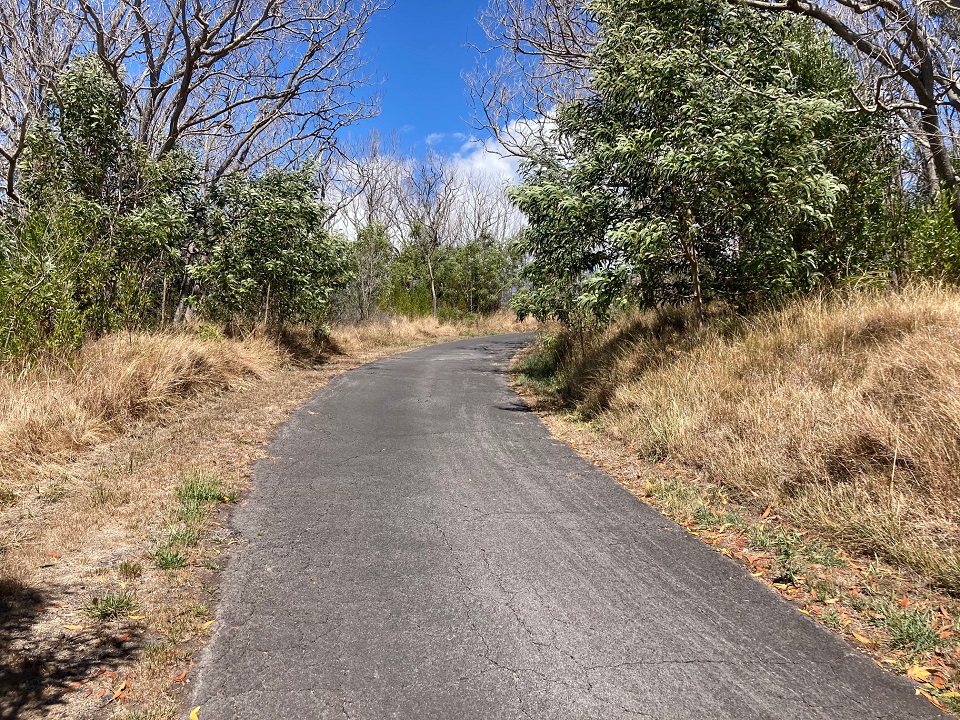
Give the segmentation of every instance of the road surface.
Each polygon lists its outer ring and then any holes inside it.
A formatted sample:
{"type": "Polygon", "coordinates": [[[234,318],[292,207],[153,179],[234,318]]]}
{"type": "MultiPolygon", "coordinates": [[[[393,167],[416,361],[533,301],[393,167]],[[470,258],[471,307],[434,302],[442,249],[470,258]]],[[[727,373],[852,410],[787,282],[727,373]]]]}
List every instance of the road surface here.
{"type": "Polygon", "coordinates": [[[936,709],[915,695],[911,683],[881,670],[834,635],[815,624],[728,560],[643,504],[552,436],[509,387],[504,371],[509,358],[530,339],[519,335],[461,341],[392,357],[347,373],[327,386],[281,429],[267,459],[258,464],[251,501],[234,518],[245,543],[226,571],[215,636],[201,663],[194,699],[202,720],[241,720],[330,718],[436,720],[676,718],[747,719],[941,718],[936,709]]]}

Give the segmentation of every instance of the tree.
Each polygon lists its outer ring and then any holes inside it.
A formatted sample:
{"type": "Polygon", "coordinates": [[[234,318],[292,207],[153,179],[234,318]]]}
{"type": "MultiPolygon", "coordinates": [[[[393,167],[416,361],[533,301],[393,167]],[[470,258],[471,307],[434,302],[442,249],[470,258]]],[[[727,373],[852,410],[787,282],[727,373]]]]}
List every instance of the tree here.
{"type": "Polygon", "coordinates": [[[362,321],[371,318],[378,308],[389,283],[392,263],[395,253],[384,226],[375,222],[361,229],[352,245],[353,275],[352,285],[355,297],[358,319],[362,321]]]}
{"type": "Polygon", "coordinates": [[[466,78],[469,90],[478,112],[476,118],[478,125],[493,134],[507,151],[520,156],[534,155],[550,142],[551,119],[556,106],[589,93],[589,68],[596,41],[596,26],[586,3],[581,0],[491,0],[478,19],[486,35],[486,46],[478,48],[480,55],[476,68],[466,78]]]}
{"type": "Polygon", "coordinates": [[[457,200],[459,188],[458,181],[449,163],[436,153],[430,152],[423,158],[411,162],[406,173],[399,180],[399,191],[400,205],[409,229],[408,244],[424,262],[428,271],[432,304],[432,314],[435,319],[438,313],[438,294],[435,267],[438,254],[442,248],[450,243],[450,224],[457,200]]]}
{"type": "Polygon", "coordinates": [[[888,0],[866,3],[854,0],[737,0],[745,5],[770,12],[794,14],[813,19],[825,27],[849,49],[860,70],[853,95],[860,109],[867,112],[897,112],[901,114],[923,160],[924,177],[933,196],[945,191],[955,226],[960,230],[960,189],[955,160],[954,140],[960,107],[960,66],[957,62],[957,41],[960,36],[956,7],[941,1],[888,0]]]}
{"type": "Polygon", "coordinates": [[[203,224],[206,236],[200,261],[189,270],[198,283],[199,296],[195,300],[210,316],[247,323],[260,322],[267,326],[285,323],[308,323],[318,328],[326,318],[332,292],[344,287],[349,276],[349,251],[344,240],[326,230],[326,209],[317,199],[318,188],[315,173],[308,169],[295,172],[272,170],[254,179],[240,174],[231,176],[221,185],[215,187],[205,206],[203,224]]]}
{"type": "Polygon", "coordinates": [[[63,4],[40,0],[0,0],[0,48],[10,72],[0,73],[0,153],[9,196],[16,195],[16,168],[25,143],[25,130],[39,116],[50,91],[56,92],[56,74],[78,51],[96,54],[116,84],[125,86],[133,137],[156,158],[188,146],[197,155],[201,179],[211,183],[233,172],[295,166],[304,157],[316,158],[331,152],[340,129],[375,112],[375,101],[361,94],[369,80],[361,50],[371,18],[386,5],[380,0],[217,0],[211,3],[183,0],[148,5],[139,0],[66,0],[63,4]]]}
{"type": "Polygon", "coordinates": [[[600,25],[602,38],[592,62],[592,94],[563,106],[558,114],[558,132],[573,151],[573,162],[559,152],[525,165],[525,182],[513,191],[514,199],[531,221],[518,246],[532,260],[523,271],[531,286],[515,299],[517,309],[569,318],[582,308],[602,317],[622,302],[691,302],[700,319],[706,302],[718,296],[740,300],[775,296],[811,287],[822,275],[816,249],[797,246],[797,237],[829,229],[833,210],[847,189],[830,168],[831,149],[857,141],[857,134],[841,133],[846,104],[835,78],[844,65],[828,43],[793,18],[774,18],[718,0],[703,2],[598,0],[589,5],[600,25]]]}
{"type": "Polygon", "coordinates": [[[161,160],[151,159],[129,133],[122,89],[111,79],[95,56],[76,59],[57,78],[58,91],[44,114],[45,120],[34,125],[23,146],[20,202],[6,209],[2,231],[6,251],[0,266],[0,304],[8,321],[3,350],[26,352],[45,346],[76,345],[84,334],[97,335],[123,327],[151,325],[163,319],[166,280],[181,268],[179,246],[186,234],[187,212],[195,186],[194,167],[189,157],[173,152],[161,160]]]}

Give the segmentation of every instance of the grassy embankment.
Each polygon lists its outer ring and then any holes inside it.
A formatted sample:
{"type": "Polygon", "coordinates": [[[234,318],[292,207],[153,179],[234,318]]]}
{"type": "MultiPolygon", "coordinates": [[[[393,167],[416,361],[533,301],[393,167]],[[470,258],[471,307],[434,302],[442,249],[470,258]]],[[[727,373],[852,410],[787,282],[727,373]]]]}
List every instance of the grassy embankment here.
{"type": "Polygon", "coordinates": [[[519,383],[538,400],[554,430],[597,463],[611,470],[628,488],[728,556],[734,557],[812,616],[849,637],[882,664],[908,674],[933,701],[956,711],[960,708],[954,689],[960,679],[959,606],[960,588],[960,292],[917,287],[898,294],[850,294],[843,298],[811,298],[749,319],[718,312],[699,330],[684,312],[632,314],[585,340],[559,331],[544,334],[538,347],[516,363],[519,383]]]}
{"type": "Polygon", "coordinates": [[[243,496],[252,463],[261,456],[274,427],[331,377],[365,362],[403,350],[462,337],[518,330],[514,320],[502,315],[474,324],[438,324],[430,320],[403,320],[334,329],[329,345],[307,360],[307,345],[288,337],[296,355],[264,336],[234,341],[202,334],[118,335],[88,344],[77,358],[0,371],[0,716],[43,717],[55,712],[78,718],[125,717],[157,720],[174,717],[191,677],[191,659],[209,634],[214,612],[216,576],[228,547],[236,541],[225,522],[228,506],[243,496]]]}

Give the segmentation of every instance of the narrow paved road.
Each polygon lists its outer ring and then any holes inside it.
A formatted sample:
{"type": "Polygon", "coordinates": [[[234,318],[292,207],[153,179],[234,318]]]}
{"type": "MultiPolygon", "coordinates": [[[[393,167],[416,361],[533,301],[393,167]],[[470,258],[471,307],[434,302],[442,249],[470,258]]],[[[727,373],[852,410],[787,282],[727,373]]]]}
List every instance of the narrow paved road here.
{"type": "Polygon", "coordinates": [[[246,542],[227,571],[216,635],[201,665],[195,696],[202,720],[331,718],[437,720],[675,718],[744,719],[942,718],[907,682],[884,672],[752,579],[747,573],[647,507],[555,439],[509,388],[503,367],[527,339],[524,335],[456,342],[391,358],[357,369],[333,382],[290,420],[257,470],[254,494],[235,519],[246,542]]]}

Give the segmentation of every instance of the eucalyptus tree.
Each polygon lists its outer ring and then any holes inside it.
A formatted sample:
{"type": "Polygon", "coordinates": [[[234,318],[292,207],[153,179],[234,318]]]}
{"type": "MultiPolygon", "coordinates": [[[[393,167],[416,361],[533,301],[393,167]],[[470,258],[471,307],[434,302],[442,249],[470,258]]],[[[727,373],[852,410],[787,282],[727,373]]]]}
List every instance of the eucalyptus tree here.
{"type": "Polygon", "coordinates": [[[432,304],[432,314],[435,319],[438,313],[438,296],[436,263],[439,252],[454,239],[451,230],[452,219],[457,208],[460,185],[460,181],[450,161],[431,151],[424,157],[410,160],[406,165],[405,171],[398,179],[398,198],[408,229],[406,243],[416,250],[427,268],[432,304]]]}
{"type": "Polygon", "coordinates": [[[797,238],[829,228],[834,210],[849,190],[831,169],[832,156],[846,143],[857,144],[860,128],[846,128],[845,65],[828,41],[797,19],[769,15],[720,0],[596,0],[587,7],[599,23],[601,38],[591,62],[590,92],[582,98],[562,105],[557,114],[558,134],[572,152],[558,150],[525,164],[524,182],[513,191],[514,200],[531,221],[518,246],[531,259],[523,272],[531,285],[514,300],[519,311],[568,318],[585,309],[602,317],[620,303],[692,302],[698,318],[709,299],[767,297],[813,286],[820,273],[817,247],[798,245],[797,238]]]}
{"type": "Polygon", "coordinates": [[[960,230],[960,181],[956,164],[956,142],[960,112],[960,15],[956,4],[939,0],[879,0],[871,3],[858,0],[736,0],[746,5],[770,12],[792,14],[810,18],[829,30],[848,49],[860,69],[852,95],[860,110],[867,112],[897,112],[901,114],[923,160],[924,179],[934,196],[943,190],[949,201],[954,224],[960,230]]]}

